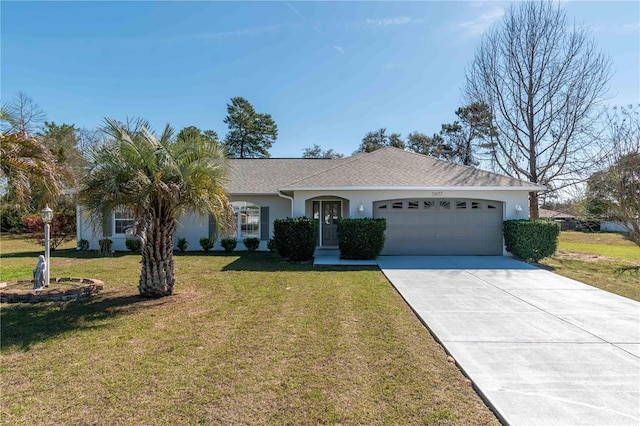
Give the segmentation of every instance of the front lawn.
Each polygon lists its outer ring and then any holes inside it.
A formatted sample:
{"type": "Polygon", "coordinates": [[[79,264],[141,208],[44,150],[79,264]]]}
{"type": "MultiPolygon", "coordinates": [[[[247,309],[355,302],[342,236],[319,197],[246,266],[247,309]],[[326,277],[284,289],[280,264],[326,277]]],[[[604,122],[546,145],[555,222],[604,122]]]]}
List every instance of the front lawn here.
{"type": "MultiPolygon", "coordinates": [[[[481,424],[499,424],[467,381],[377,268],[314,268],[308,264],[289,264],[272,255],[263,253],[226,255],[197,253],[176,256],[177,283],[174,296],[153,300],[137,297],[139,255],[126,253],[106,259],[68,249],[53,252],[51,277],[80,276],[104,280],[105,292],[90,301],[38,304],[3,304],[1,311],[2,359],[0,365],[2,396],[0,423],[5,424],[481,424]]],[[[30,277],[40,247],[17,239],[1,236],[0,281],[30,277]]]]}
{"type": "Polygon", "coordinates": [[[561,232],[558,250],[554,256],[542,260],[540,264],[556,273],[623,296],[640,301],[640,272],[624,271],[630,267],[640,265],[640,248],[625,238],[624,234],[618,233],[603,233],[561,232]]]}

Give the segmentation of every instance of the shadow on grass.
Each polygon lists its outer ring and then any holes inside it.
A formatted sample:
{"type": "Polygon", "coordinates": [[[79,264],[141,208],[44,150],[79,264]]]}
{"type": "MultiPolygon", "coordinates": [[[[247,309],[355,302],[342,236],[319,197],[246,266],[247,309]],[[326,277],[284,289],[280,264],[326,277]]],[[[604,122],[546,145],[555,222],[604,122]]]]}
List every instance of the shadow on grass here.
{"type": "MultiPolygon", "coordinates": [[[[546,270],[552,272],[556,270],[557,269],[553,266],[539,263],[536,262],[531,264],[541,269],[546,270]]],[[[561,260],[560,263],[562,263],[561,260]]]]}
{"type": "Polygon", "coordinates": [[[627,273],[631,275],[640,275],[640,265],[635,265],[637,266],[626,266],[618,268],[615,269],[615,273],[617,277],[624,274],[627,273]]]}
{"type": "Polygon", "coordinates": [[[1,324],[2,345],[3,349],[19,348],[24,351],[28,351],[32,345],[58,336],[71,331],[101,327],[105,326],[104,322],[112,318],[133,313],[141,309],[157,307],[159,303],[165,303],[170,300],[145,298],[138,295],[129,295],[105,298],[99,297],[86,300],[79,300],[67,302],[58,302],[27,304],[4,304],[0,314],[1,324]]]}
{"type": "Polygon", "coordinates": [[[313,266],[313,260],[298,262],[294,262],[283,258],[278,254],[267,252],[234,252],[226,256],[235,257],[235,259],[223,267],[221,271],[252,271],[261,272],[290,271],[294,272],[305,271],[321,271],[333,272],[348,271],[371,270],[378,270],[378,266],[341,266],[337,265],[333,266],[325,265],[313,266]]]}
{"type": "MultiPolygon", "coordinates": [[[[98,251],[79,251],[75,249],[62,249],[58,250],[52,250],[49,255],[53,258],[65,258],[84,259],[103,258],[106,256],[101,256],[98,251]]],[[[43,250],[39,251],[18,252],[12,253],[1,253],[0,258],[5,258],[7,259],[12,258],[16,259],[21,258],[36,258],[44,252],[44,247],[43,250]]],[[[139,255],[139,253],[127,252],[114,252],[110,258],[118,258],[133,255],[139,255]]]]}

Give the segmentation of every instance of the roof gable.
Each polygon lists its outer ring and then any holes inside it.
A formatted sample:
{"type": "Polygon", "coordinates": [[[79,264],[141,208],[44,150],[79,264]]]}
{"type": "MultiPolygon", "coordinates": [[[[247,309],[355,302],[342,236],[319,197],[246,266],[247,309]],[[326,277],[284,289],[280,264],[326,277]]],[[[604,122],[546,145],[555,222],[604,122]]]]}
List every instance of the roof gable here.
{"type": "Polygon", "coordinates": [[[276,193],[280,190],[327,189],[447,188],[454,187],[474,188],[543,189],[543,186],[490,172],[441,160],[391,147],[387,147],[373,152],[340,159],[230,159],[229,183],[227,189],[229,193],[276,193]]]}
{"type": "Polygon", "coordinates": [[[406,188],[461,187],[489,187],[530,188],[538,185],[468,166],[461,165],[392,147],[387,147],[367,154],[354,157],[350,157],[328,169],[307,176],[280,189],[326,188],[387,188],[391,187],[406,188]]]}

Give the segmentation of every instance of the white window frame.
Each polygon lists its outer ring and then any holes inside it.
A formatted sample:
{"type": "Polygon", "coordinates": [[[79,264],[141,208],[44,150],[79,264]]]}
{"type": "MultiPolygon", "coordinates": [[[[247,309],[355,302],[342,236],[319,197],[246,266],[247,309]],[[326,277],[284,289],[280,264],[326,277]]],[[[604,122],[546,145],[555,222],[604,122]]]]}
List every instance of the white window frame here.
{"type": "Polygon", "coordinates": [[[251,202],[243,201],[233,201],[231,204],[236,215],[236,232],[234,236],[237,239],[252,238],[256,238],[260,239],[261,233],[261,207],[251,202]],[[243,215],[245,219],[244,225],[252,224],[257,225],[254,231],[250,233],[242,230],[243,222],[243,215]],[[248,222],[250,218],[252,222],[248,222]]]}
{"type": "Polygon", "coordinates": [[[113,215],[113,235],[132,235],[132,229],[135,224],[136,219],[132,211],[124,207],[119,207],[114,210],[113,215]],[[125,232],[118,232],[118,222],[126,222],[121,225],[121,229],[125,232]],[[118,215],[122,215],[122,217],[118,217],[118,215]]]}

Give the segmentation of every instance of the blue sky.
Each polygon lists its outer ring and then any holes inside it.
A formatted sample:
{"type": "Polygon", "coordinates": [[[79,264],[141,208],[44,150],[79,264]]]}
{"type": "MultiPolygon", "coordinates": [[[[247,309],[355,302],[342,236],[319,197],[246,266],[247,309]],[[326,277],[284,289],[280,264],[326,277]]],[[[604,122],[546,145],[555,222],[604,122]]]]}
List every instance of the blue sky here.
{"type": "MultiPolygon", "coordinates": [[[[279,127],[279,138],[270,151],[273,157],[300,157],[304,148],[317,144],[349,155],[356,149],[365,133],[386,126],[388,133],[438,132],[442,123],[452,122],[460,103],[465,71],[484,32],[500,19],[510,2],[485,1],[413,2],[92,2],[15,2],[3,0],[0,4],[1,23],[0,92],[3,103],[22,90],[46,112],[48,121],[92,128],[102,123],[103,118],[144,117],[157,131],[169,123],[178,130],[189,125],[215,130],[222,138],[226,133],[226,105],[233,96],[246,97],[258,111],[271,114],[279,127]]],[[[612,58],[614,75],[610,87],[610,104],[640,103],[640,3],[635,1],[562,1],[570,20],[587,26],[598,44],[612,58]]]]}

